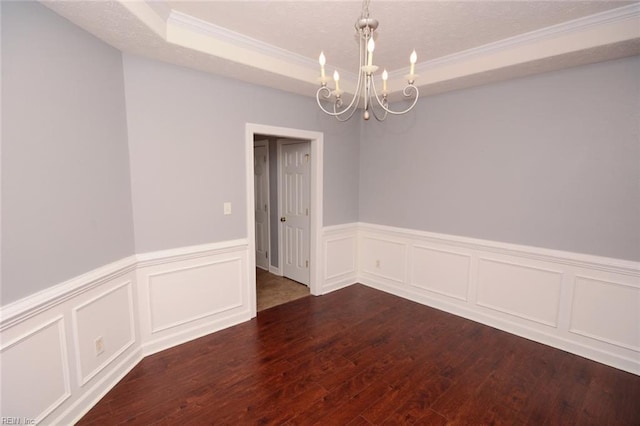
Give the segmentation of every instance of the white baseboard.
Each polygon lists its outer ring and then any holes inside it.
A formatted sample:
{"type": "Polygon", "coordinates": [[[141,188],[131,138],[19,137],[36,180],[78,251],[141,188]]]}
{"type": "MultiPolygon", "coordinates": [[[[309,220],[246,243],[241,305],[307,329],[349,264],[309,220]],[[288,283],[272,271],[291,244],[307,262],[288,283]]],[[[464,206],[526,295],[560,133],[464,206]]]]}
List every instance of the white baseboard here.
{"type": "Polygon", "coordinates": [[[640,373],[640,263],[580,254],[430,233],[361,223],[358,227],[358,282],[436,308],[636,374],[640,373]]]}
{"type": "Polygon", "coordinates": [[[85,392],[81,394],[73,404],[55,420],[50,424],[75,424],[95,405],[121,380],[143,359],[142,353],[140,349],[136,349],[116,365],[111,368],[108,375],[95,384],[85,392]]]}
{"type": "Polygon", "coordinates": [[[140,340],[145,349],[145,354],[170,347],[251,318],[247,256],[248,245],[245,240],[235,241],[198,251],[199,256],[166,253],[157,257],[138,268],[138,292],[140,315],[140,340]]]}
{"type": "MultiPolygon", "coordinates": [[[[250,319],[255,305],[247,240],[237,240],[131,256],[92,271],[14,303],[0,307],[0,359],[4,388],[11,389],[11,382],[37,382],[39,386],[3,393],[0,417],[28,417],[46,424],[69,424],[79,419],[145,356],[250,319]],[[105,352],[95,355],[95,338],[104,338],[105,352]],[[115,321],[104,312],[126,313],[115,321]]],[[[358,282],[463,317],[640,375],[640,263],[361,223],[354,223],[323,228],[319,291],[322,295],[358,282]]]]}
{"type": "Polygon", "coordinates": [[[87,273],[39,293],[0,308],[0,365],[2,369],[3,389],[13,390],[3,393],[0,418],[28,418],[44,424],[74,424],[145,356],[250,319],[252,314],[247,241],[243,239],[131,256],[87,273]],[[97,354],[96,339],[102,339],[104,350],[97,354]],[[27,387],[17,384],[26,382],[39,384],[27,387]]]}
{"type": "Polygon", "coordinates": [[[320,294],[325,294],[348,286],[357,282],[358,274],[358,225],[354,223],[327,227],[323,228],[322,244],[322,257],[323,261],[322,270],[322,282],[320,288],[320,294]]]}
{"type": "Polygon", "coordinates": [[[276,266],[269,265],[269,272],[275,275],[279,276],[283,276],[283,273],[279,267],[274,267],[276,266]]]}

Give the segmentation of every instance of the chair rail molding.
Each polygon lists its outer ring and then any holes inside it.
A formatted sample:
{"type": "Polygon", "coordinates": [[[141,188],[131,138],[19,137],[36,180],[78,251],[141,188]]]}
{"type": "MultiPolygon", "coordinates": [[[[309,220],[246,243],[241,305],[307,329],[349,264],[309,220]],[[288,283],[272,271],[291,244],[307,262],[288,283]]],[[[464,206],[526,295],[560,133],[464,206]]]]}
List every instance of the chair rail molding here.
{"type": "Polygon", "coordinates": [[[640,374],[640,263],[576,253],[490,241],[366,223],[358,223],[358,269],[356,279],[363,284],[551,346],[636,374],[640,374]]]}
{"type": "Polygon", "coordinates": [[[133,255],[103,266],[15,302],[0,307],[0,366],[2,370],[3,388],[16,390],[4,395],[0,413],[3,418],[25,417],[47,424],[74,424],[120,380],[146,356],[159,351],[250,319],[252,308],[249,301],[250,283],[247,271],[248,245],[247,238],[133,255]],[[40,386],[21,393],[23,382],[37,382],[40,386]]]}

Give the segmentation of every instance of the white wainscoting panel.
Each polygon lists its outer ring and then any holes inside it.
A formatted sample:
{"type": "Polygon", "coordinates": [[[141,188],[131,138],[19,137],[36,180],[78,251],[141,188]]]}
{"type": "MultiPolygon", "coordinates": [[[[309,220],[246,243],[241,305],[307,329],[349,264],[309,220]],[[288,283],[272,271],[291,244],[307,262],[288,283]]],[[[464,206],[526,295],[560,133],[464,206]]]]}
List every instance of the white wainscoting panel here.
{"type": "Polygon", "coordinates": [[[358,223],[358,269],[357,282],[476,321],[640,375],[640,263],[558,251],[378,225],[358,223]]]}
{"type": "Polygon", "coordinates": [[[557,327],[560,292],[560,288],[562,281],[562,273],[526,265],[526,260],[521,260],[519,264],[500,261],[480,257],[478,275],[477,304],[481,306],[553,327],[557,327]]]}
{"type": "Polygon", "coordinates": [[[2,402],[0,417],[5,418],[18,417],[32,419],[39,423],[71,396],[69,364],[63,317],[58,316],[25,332],[22,335],[7,343],[0,349],[0,358],[2,402]]]}
{"type": "Polygon", "coordinates": [[[380,238],[376,236],[363,236],[360,248],[360,265],[362,273],[371,275],[397,285],[405,285],[407,273],[406,266],[408,247],[407,242],[386,238],[380,238]]]}
{"type": "Polygon", "coordinates": [[[79,362],[77,366],[79,385],[83,386],[122,354],[135,343],[135,324],[132,280],[127,280],[107,290],[74,308],[72,312],[72,321],[76,358],[79,362]],[[101,338],[104,345],[103,353],[97,354],[95,346],[97,338],[101,338]]]}
{"type": "Polygon", "coordinates": [[[322,281],[321,286],[321,295],[355,283],[357,280],[357,225],[355,224],[337,226],[327,227],[323,228],[323,256],[324,264],[322,281]]]}
{"type": "Polygon", "coordinates": [[[471,255],[420,245],[413,245],[411,249],[411,266],[410,285],[443,295],[466,302],[469,288],[471,255]]]}
{"type": "Polygon", "coordinates": [[[573,302],[571,316],[571,332],[638,352],[640,355],[640,280],[636,284],[608,281],[581,276],[576,276],[573,291],[573,302]]]}
{"type": "Polygon", "coordinates": [[[2,400],[0,407],[0,417],[16,417],[34,419],[40,424],[74,424],[146,355],[241,322],[251,318],[248,282],[248,245],[246,239],[175,249],[132,256],[93,270],[46,290],[0,308],[0,364],[2,400]],[[95,340],[102,336],[105,351],[96,356],[95,340]]]}
{"type": "Polygon", "coordinates": [[[169,270],[148,275],[149,299],[151,312],[151,332],[154,333],[178,326],[242,306],[242,289],[240,285],[242,273],[242,259],[237,257],[232,259],[213,261],[169,270]]]}
{"type": "Polygon", "coordinates": [[[240,240],[206,246],[190,252],[164,252],[156,258],[147,254],[138,271],[141,327],[141,338],[146,353],[153,353],[165,348],[173,346],[249,319],[251,315],[247,271],[248,246],[245,240],[240,240]]]}

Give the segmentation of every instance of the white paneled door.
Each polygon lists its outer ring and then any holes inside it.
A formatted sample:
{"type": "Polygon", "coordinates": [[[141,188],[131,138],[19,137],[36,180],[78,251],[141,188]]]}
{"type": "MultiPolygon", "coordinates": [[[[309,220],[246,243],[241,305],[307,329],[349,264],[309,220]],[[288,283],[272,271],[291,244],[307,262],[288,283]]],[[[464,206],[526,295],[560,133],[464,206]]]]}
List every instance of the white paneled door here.
{"type": "Polygon", "coordinates": [[[269,271],[269,257],[268,253],[270,241],[269,234],[269,191],[268,150],[267,141],[257,141],[254,146],[254,175],[255,217],[255,230],[256,266],[269,271]]]}
{"type": "Polygon", "coordinates": [[[284,276],[308,286],[310,279],[309,259],[310,247],[310,143],[306,141],[280,141],[280,211],[281,231],[283,255],[282,264],[284,276]]]}

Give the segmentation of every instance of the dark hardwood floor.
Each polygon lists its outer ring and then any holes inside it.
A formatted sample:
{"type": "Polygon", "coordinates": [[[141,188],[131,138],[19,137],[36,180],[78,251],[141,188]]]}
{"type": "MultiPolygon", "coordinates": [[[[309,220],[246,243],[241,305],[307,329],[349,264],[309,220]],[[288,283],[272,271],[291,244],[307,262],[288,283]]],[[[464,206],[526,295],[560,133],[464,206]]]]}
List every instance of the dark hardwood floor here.
{"type": "Polygon", "coordinates": [[[360,285],[354,286],[320,297],[306,297],[260,312],[256,319],[145,358],[82,419],[78,424],[201,425],[277,424],[296,425],[441,424],[574,425],[640,425],[640,377],[360,285]]]}

